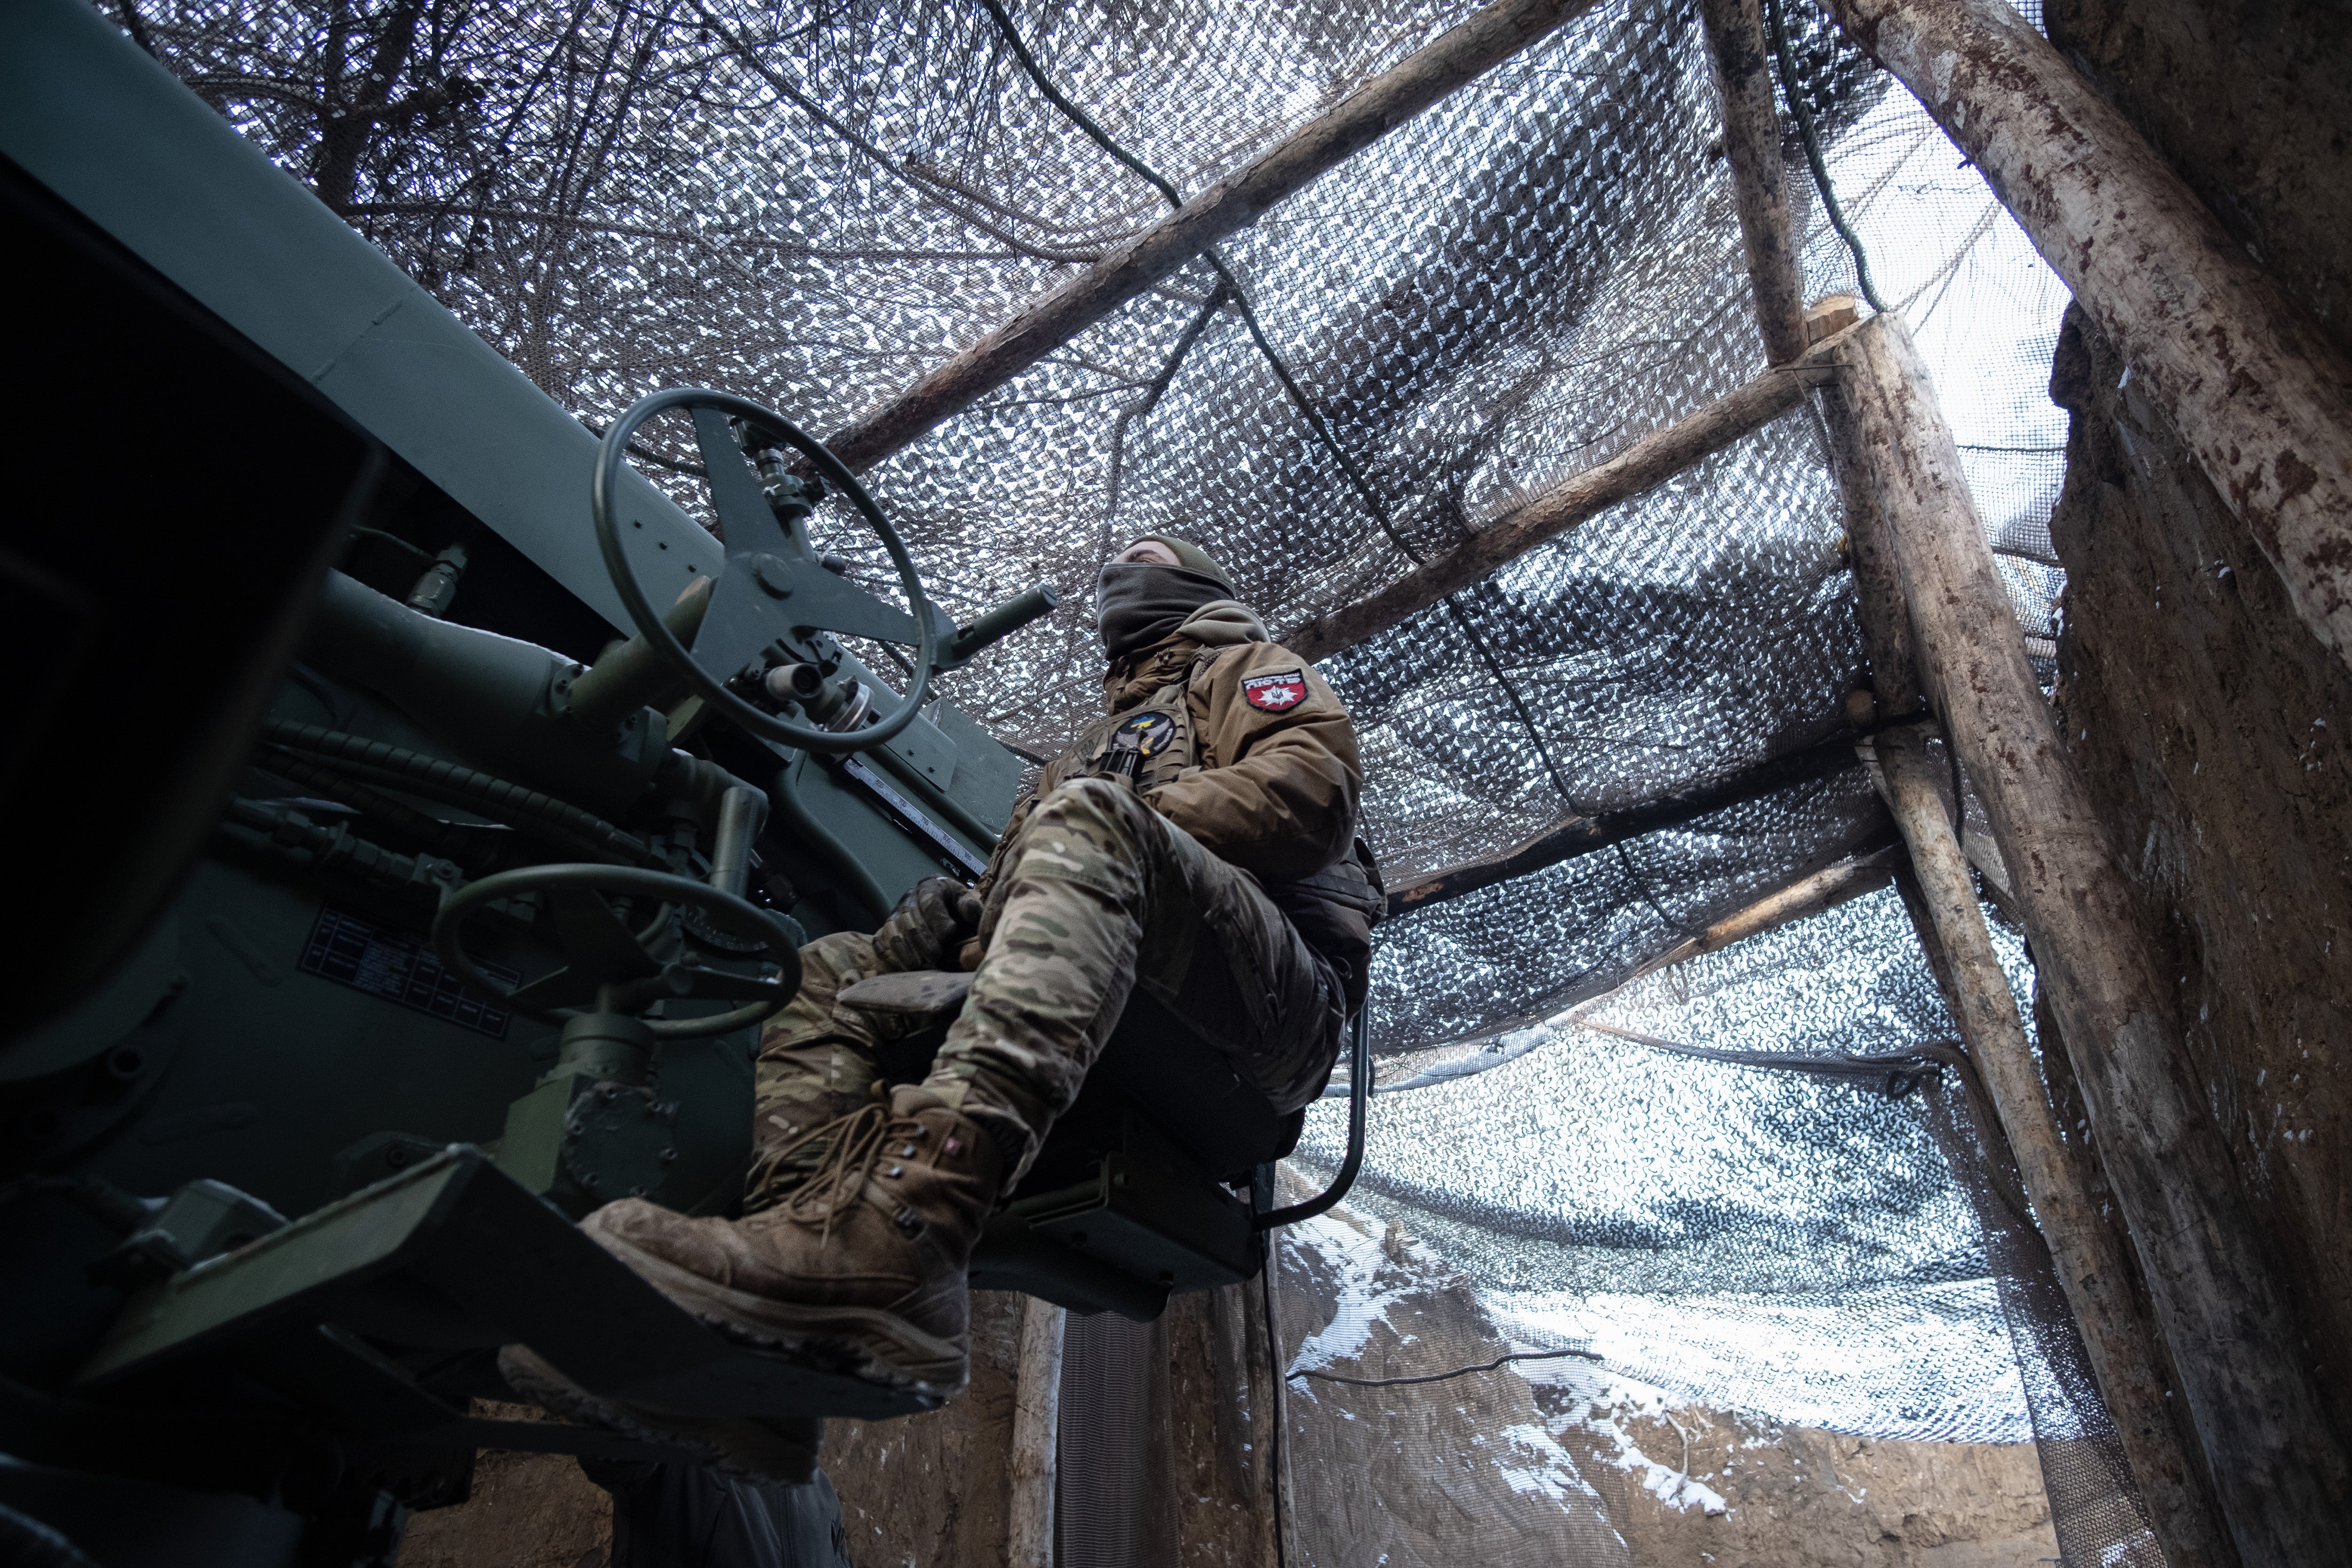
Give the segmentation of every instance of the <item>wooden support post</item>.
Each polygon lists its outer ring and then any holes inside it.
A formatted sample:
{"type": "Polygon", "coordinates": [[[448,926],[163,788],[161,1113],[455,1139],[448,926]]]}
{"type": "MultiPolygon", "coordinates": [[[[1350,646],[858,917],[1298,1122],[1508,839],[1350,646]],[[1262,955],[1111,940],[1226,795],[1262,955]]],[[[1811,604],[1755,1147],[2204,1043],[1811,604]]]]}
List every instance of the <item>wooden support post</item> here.
{"type": "Polygon", "coordinates": [[[1913,725],[1884,732],[1871,742],[1879,785],[1904,837],[1930,927],[1920,933],[1972,1061],[1987,1090],[2104,1396],[2171,1568],[2222,1568],[2230,1560],[2196,1473],[2182,1453],[2165,1403],[2166,1385],[2155,1358],[2151,1328],[2132,1300],[2125,1260],[2082,1185],[2063,1142],[2005,973],[2000,964],[1941,790],[1949,773],[1927,753],[1927,727],[1913,725]]]}
{"type": "Polygon", "coordinates": [[[1570,816],[1504,854],[1450,866],[1387,888],[1391,915],[1462,896],[1600,849],[1622,840],[1676,826],[1794,784],[1818,779],[1856,764],[1849,738],[1822,742],[1735,773],[1705,780],[1639,805],[1592,816],[1570,816]]]}
{"type": "Polygon", "coordinates": [[[1011,1568],[1054,1568],[1055,1558],[1055,1491],[1057,1477],[1058,1409],[1066,1312],[1061,1308],[1030,1297],[1024,1302],[1021,1322],[1009,1473],[1010,1496],[1007,1511],[1007,1562],[1011,1568]]]}
{"type": "Polygon", "coordinates": [[[1805,876],[1708,925],[1705,930],[1636,968],[1625,983],[1827,911],[1892,882],[1900,849],[1890,847],[1846,859],[1805,876]]]}
{"type": "Polygon", "coordinates": [[[1769,363],[1783,364],[1799,358],[1809,345],[1803,318],[1802,285],[1781,154],[1781,141],[1760,0],[1702,0],[1700,11],[1722,109],[1724,150],[1729,168],[1762,340],[1769,363]]]}
{"type": "Polygon", "coordinates": [[[2320,641],[2352,664],[2352,369],[2112,105],[2105,101],[2005,0],[1824,0],[1850,37],[1904,82],[1979,171],[2084,309],[2121,351],[2214,486],[2278,572],[2298,613],[2320,641]]]}
{"type": "Polygon", "coordinates": [[[1874,480],[1875,508],[1852,519],[1853,528],[1883,527],[1904,590],[1922,683],[1988,813],[2040,971],[2049,989],[2206,1459],[2230,1534],[2247,1565],[2340,1561],[2340,1501],[2352,1492],[2352,1466],[2319,1401],[2284,1297],[2263,1255],[2223,1141],[2181,1048],[2169,987],[2162,983],[2084,789],[2067,763],[1926,372],[1899,317],[1877,316],[1844,339],[1839,384],[1874,480]]]}
{"type": "Polygon", "coordinates": [[[848,468],[862,471],[898,452],[1097,322],[1355,153],[1590,7],[1596,0],[1496,0],[1279,142],[1246,166],[1184,204],[1182,207],[1030,303],[1013,319],[829,439],[828,447],[848,468]]]}
{"type": "MultiPolygon", "coordinates": [[[[1859,617],[1870,666],[1876,715],[1881,720],[1911,713],[1920,705],[1921,696],[1903,595],[1883,526],[1858,526],[1854,520],[1876,517],[1875,479],[1839,385],[1833,380],[1819,389],[1816,401],[1826,430],[1829,460],[1839,483],[1848,527],[1845,542],[1857,586],[1859,617]]],[[[1816,302],[1805,312],[1809,336],[1818,341],[1850,329],[1860,319],[1860,300],[1851,294],[1832,294],[1816,302]]]]}
{"type": "Polygon", "coordinates": [[[1619,455],[1551,488],[1477,531],[1457,548],[1430,560],[1369,597],[1304,623],[1282,635],[1283,645],[1314,661],[1389,629],[1616,504],[1645,492],[1796,407],[1812,386],[1831,379],[1835,339],[1816,344],[1796,362],[1771,369],[1664,429],[1644,437],[1619,455]]]}

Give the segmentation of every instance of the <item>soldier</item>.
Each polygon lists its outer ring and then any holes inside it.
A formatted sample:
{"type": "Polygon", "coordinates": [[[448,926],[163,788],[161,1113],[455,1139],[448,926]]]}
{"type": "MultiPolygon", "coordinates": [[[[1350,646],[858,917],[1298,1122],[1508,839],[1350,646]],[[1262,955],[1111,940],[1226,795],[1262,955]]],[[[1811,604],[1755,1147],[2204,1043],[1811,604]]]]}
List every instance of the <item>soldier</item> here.
{"type": "MultiPolygon", "coordinates": [[[[1286,1112],[1318,1096],[1339,1055],[1345,1020],[1361,1003],[1379,889],[1356,837],[1361,765],[1348,711],[1308,663],[1273,641],[1213,557],[1185,541],[1159,534],[1137,541],[1103,569],[1097,592],[1108,711],[1043,772],[1034,793],[1017,808],[977,889],[938,878],[917,886],[872,936],[835,932],[806,946],[801,992],[762,1031],[752,1172],[742,1219],[690,1218],[634,1198],[604,1205],[582,1228],[689,1311],[730,1334],[901,1385],[955,1391],[968,1377],[968,1262],[985,1217],[1026,1172],[1053,1121],[1067,1108],[1138,984],[1230,1057],[1238,1074],[1286,1112]],[[936,987],[961,1001],[920,1082],[887,1084],[881,1061],[920,1022],[839,1002],[839,993],[864,978],[935,970],[971,971],[936,987]]],[[[513,1346],[501,1363],[518,1388],[568,1414],[696,1438],[737,1468],[786,1469],[746,1425],[723,1428],[585,1394],[530,1352],[513,1346]]]]}

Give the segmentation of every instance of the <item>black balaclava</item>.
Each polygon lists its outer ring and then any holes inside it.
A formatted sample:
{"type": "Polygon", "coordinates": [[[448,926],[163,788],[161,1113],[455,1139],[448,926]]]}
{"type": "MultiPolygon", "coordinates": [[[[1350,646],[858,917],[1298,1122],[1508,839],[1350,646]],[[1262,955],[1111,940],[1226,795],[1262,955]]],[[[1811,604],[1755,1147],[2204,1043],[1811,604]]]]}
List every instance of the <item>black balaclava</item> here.
{"type": "Polygon", "coordinates": [[[1100,632],[1108,655],[1114,658],[1157,642],[1172,634],[1201,607],[1213,601],[1234,597],[1234,588],[1222,564],[1196,545],[1164,535],[1142,536],[1166,545],[1185,565],[1171,566],[1152,563],[1113,563],[1103,567],[1097,589],[1100,632]]]}

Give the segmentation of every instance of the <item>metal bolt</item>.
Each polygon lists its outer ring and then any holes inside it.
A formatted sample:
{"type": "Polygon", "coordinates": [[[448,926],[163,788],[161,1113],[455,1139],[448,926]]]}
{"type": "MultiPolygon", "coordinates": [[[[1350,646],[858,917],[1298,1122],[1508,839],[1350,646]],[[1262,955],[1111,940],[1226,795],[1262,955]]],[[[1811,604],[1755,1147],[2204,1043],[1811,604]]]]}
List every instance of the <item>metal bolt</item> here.
{"type": "Polygon", "coordinates": [[[777,598],[788,597],[793,590],[793,573],[789,563],[773,553],[761,552],[751,556],[749,562],[754,579],[766,593],[777,598]]]}
{"type": "Polygon", "coordinates": [[[659,1152],[658,1158],[661,1163],[668,1164],[674,1162],[677,1156],[677,1148],[669,1147],[659,1152]]]}

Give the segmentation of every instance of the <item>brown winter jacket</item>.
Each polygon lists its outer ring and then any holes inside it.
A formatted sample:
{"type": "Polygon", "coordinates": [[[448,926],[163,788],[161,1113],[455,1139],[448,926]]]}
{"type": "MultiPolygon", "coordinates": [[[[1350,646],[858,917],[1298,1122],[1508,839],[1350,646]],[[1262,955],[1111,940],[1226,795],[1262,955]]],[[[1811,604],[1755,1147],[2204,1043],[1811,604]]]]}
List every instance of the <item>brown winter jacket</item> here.
{"type": "MultiPolygon", "coordinates": [[[[1167,639],[1114,660],[1104,682],[1108,717],[1088,727],[1040,776],[1038,795],[1087,771],[1102,752],[1117,719],[1182,677],[1206,647],[1224,649],[1196,672],[1187,692],[1198,767],[1144,791],[1144,800],[1223,859],[1269,881],[1307,878],[1346,857],[1356,838],[1362,775],[1358,743],[1346,709],[1308,661],[1270,640],[1255,615],[1233,600],[1205,605],[1167,639]]],[[[1008,841],[1035,796],[1007,825],[1008,841]]]]}

